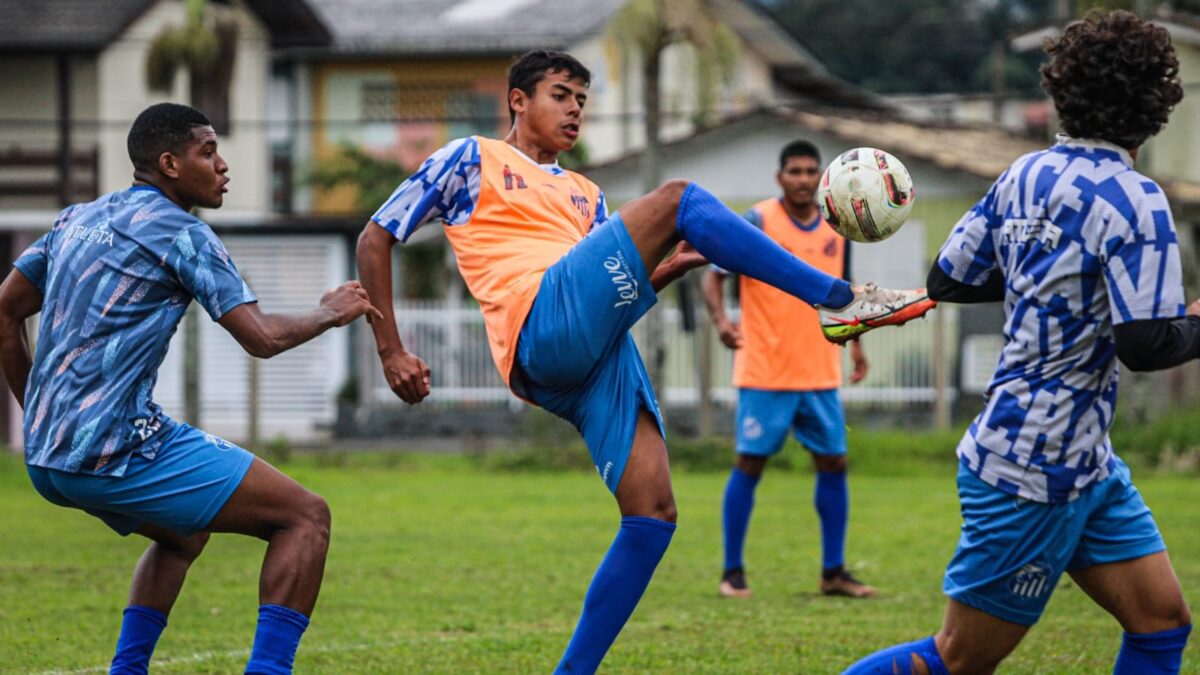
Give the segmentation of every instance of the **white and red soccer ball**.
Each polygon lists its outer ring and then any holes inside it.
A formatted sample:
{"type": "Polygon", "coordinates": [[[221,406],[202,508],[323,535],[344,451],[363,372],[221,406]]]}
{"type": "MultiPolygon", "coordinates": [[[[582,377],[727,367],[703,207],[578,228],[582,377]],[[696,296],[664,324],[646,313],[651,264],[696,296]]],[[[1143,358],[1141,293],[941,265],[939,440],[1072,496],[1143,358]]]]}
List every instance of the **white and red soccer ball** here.
{"type": "Polygon", "coordinates": [[[842,236],[858,242],[876,242],[887,238],[900,229],[910,213],[915,197],[912,179],[904,165],[892,155],[882,150],[868,147],[860,147],[843,152],[826,167],[818,188],[817,200],[825,220],[842,236]]]}

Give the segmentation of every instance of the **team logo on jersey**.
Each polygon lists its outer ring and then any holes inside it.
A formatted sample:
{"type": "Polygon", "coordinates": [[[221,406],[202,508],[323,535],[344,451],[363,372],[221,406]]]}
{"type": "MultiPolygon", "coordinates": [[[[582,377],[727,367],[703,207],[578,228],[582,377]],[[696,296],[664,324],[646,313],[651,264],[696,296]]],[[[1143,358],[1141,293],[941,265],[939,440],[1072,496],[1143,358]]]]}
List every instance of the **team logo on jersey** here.
{"type": "Polygon", "coordinates": [[[1025,565],[1008,580],[1008,590],[1018,596],[1031,599],[1040,597],[1046,592],[1049,580],[1049,569],[1044,563],[1034,562],[1025,565]]]}
{"type": "Polygon", "coordinates": [[[612,306],[616,308],[630,304],[639,297],[638,290],[638,283],[625,259],[623,252],[618,250],[614,256],[610,256],[604,259],[603,265],[616,289],[619,300],[612,306]]]}
{"type": "Polygon", "coordinates": [[[527,189],[526,183],[521,175],[512,171],[508,165],[504,165],[503,170],[503,178],[506,191],[514,189],[527,189]]]}
{"type": "Polygon", "coordinates": [[[833,238],[830,238],[825,245],[823,250],[823,254],[827,257],[834,257],[837,253],[837,240],[833,238]]]}
{"type": "Polygon", "coordinates": [[[762,437],[764,430],[760,421],[752,415],[747,415],[742,422],[742,437],[748,440],[754,440],[762,437]]]}
{"type": "Polygon", "coordinates": [[[591,211],[590,202],[588,198],[576,189],[572,188],[571,191],[571,200],[576,209],[577,209],[585,219],[591,218],[591,211]]]}
{"type": "Polygon", "coordinates": [[[204,433],[204,437],[207,442],[213,445],[222,451],[227,451],[233,448],[233,444],[225,440],[210,433],[204,433]]]}

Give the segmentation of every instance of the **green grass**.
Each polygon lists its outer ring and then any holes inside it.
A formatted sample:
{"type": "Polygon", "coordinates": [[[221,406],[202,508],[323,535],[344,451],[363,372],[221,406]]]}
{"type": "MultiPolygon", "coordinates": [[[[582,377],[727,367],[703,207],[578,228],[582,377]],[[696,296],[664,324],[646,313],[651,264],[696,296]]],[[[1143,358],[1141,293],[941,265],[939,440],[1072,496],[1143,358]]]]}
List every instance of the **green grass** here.
{"type": "MultiPolygon", "coordinates": [[[[296,664],[298,673],[415,672],[550,672],[567,641],[592,572],[615,534],[618,512],[595,473],[495,471],[467,458],[400,455],[338,455],[336,463],[298,454],[284,469],[329,499],[336,522],[323,594],[296,664]]],[[[803,470],[769,472],[760,488],[746,556],[756,596],[748,601],[721,600],[715,594],[721,556],[719,514],[725,472],[680,472],[674,477],[681,527],[640,607],[608,656],[603,673],[832,673],[874,649],[927,635],[938,627],[945,600],[940,592],[941,573],[955,545],[959,521],[951,461],[896,465],[903,478],[888,475],[888,462],[863,458],[867,469],[853,473],[849,559],[863,578],[882,588],[883,596],[871,602],[824,598],[816,594],[820,536],[811,504],[811,476],[803,470]]],[[[0,465],[0,672],[103,671],[116,638],[130,571],[144,544],[136,538],[120,539],[85,515],[46,504],[31,490],[18,457],[4,455],[0,465]]],[[[156,652],[156,673],[241,672],[252,639],[256,608],[256,579],[263,543],[235,536],[217,536],[196,564],[156,652]]],[[[1059,587],[1043,620],[1001,670],[1010,673],[1108,673],[1120,640],[1119,626],[1067,582],[1059,587]]],[[[1142,471],[1136,478],[1172,547],[1173,559],[1194,606],[1200,598],[1200,558],[1194,478],[1142,471]]],[[[1194,646],[1186,656],[1186,671],[1197,672],[1200,654],[1194,646]]]]}

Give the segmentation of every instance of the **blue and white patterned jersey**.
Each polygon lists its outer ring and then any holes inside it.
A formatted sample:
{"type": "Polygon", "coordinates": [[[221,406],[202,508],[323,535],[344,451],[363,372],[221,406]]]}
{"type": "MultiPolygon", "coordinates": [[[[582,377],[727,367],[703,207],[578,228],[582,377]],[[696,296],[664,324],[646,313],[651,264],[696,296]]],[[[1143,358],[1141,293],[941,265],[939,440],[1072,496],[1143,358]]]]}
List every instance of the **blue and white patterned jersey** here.
{"type": "Polygon", "coordinates": [[[1134,170],[1127,151],[1102,141],[1060,138],[1057,146],[1019,158],[955,227],[937,259],[941,270],[959,282],[980,286],[995,269],[1005,275],[1005,346],[989,388],[986,406],[969,428],[957,449],[961,463],[983,480],[1007,492],[1039,502],[1064,502],[1076,497],[1081,489],[1108,476],[1114,463],[1109,433],[1117,400],[1118,369],[1112,325],[1130,321],[1181,317],[1185,310],[1178,243],[1166,196],[1156,183],[1134,170]]]}
{"type": "MultiPolygon", "coordinates": [[[[403,243],[422,225],[438,219],[448,226],[457,226],[469,222],[479,198],[481,186],[481,162],[479,144],[475,137],[466,137],[451,141],[431,155],[418,170],[402,182],[371,218],[403,243]]],[[[592,228],[607,220],[608,212],[603,193],[601,191],[592,228]]],[[[564,171],[557,162],[549,164],[539,164],[526,156],[529,161],[552,175],[562,175],[564,171]]]]}
{"type": "Polygon", "coordinates": [[[27,383],[24,416],[25,455],[27,464],[76,473],[122,476],[133,451],[152,459],[173,423],[151,399],[160,366],[179,322],[194,297],[215,321],[235,307],[257,300],[243,281],[220,240],[205,223],[180,208],[152,186],[135,186],[62,211],[52,230],[27,249],[13,265],[44,294],[33,366],[27,383]]]}

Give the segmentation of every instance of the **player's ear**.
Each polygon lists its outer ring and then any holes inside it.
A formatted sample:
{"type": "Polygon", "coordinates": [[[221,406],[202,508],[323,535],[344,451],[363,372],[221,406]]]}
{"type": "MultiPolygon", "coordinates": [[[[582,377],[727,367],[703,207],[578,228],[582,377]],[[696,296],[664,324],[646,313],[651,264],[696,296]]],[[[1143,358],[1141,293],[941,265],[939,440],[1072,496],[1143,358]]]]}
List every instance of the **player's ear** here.
{"type": "Polygon", "coordinates": [[[522,89],[518,88],[514,88],[509,91],[508,100],[510,109],[519,114],[524,112],[526,106],[528,101],[528,97],[522,89]]]}
{"type": "Polygon", "coordinates": [[[160,172],[165,176],[172,178],[179,178],[179,161],[170,151],[164,151],[159,155],[157,164],[160,172]]]}

